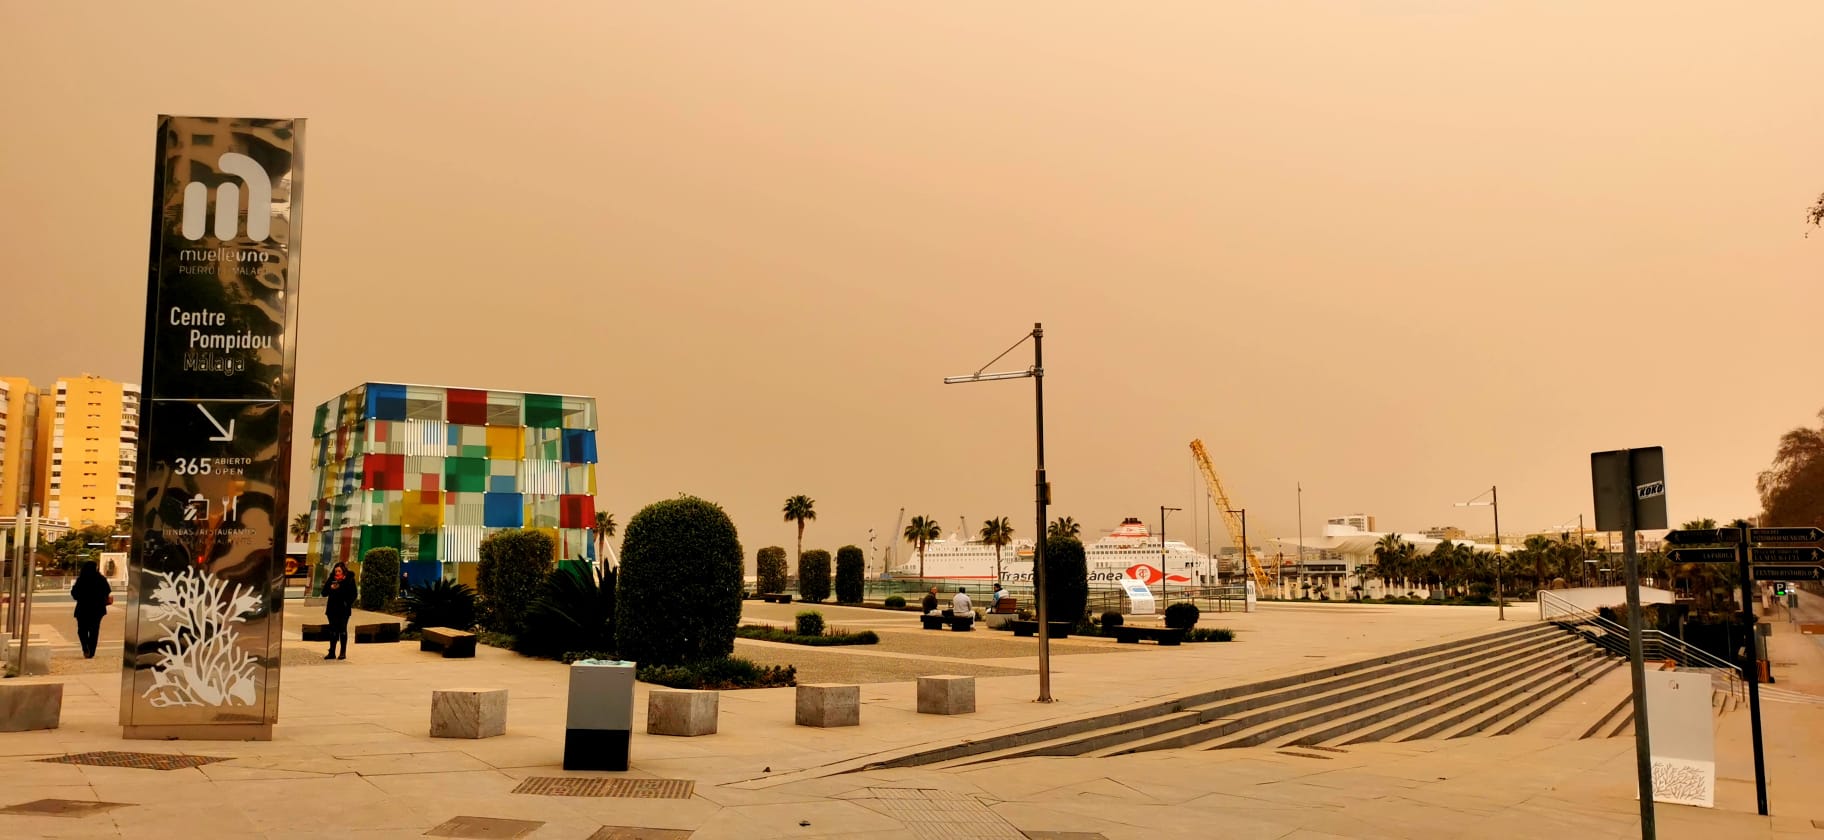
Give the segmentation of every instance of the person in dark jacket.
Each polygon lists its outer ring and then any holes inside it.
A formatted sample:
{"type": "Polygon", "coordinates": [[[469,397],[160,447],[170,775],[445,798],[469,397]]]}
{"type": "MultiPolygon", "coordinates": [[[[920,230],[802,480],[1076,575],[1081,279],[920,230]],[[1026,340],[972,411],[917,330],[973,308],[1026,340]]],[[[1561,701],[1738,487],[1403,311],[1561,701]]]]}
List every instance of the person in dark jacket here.
{"type": "Polygon", "coordinates": [[[326,615],[329,624],[330,638],[329,652],[324,659],[345,659],[348,645],[348,625],[356,599],[356,582],[345,562],[339,562],[332,568],[324,590],[326,598],[326,615]],[[342,650],[338,656],[337,648],[338,640],[342,650]]]}
{"type": "Polygon", "coordinates": [[[75,603],[74,615],[77,623],[77,631],[82,650],[85,658],[94,658],[98,644],[100,625],[113,599],[110,585],[94,561],[85,561],[81,566],[78,576],[71,589],[71,596],[75,603]]]}
{"type": "Polygon", "coordinates": [[[938,607],[937,587],[931,587],[924,597],[921,602],[921,611],[926,614],[930,614],[936,611],[938,607]]]}

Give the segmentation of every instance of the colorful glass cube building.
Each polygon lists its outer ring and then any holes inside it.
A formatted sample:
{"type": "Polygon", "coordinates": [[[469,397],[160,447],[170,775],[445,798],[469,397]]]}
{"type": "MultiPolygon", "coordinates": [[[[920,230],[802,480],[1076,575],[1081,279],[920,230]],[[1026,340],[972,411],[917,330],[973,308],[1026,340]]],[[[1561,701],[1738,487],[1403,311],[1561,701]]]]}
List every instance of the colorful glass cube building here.
{"type": "Polygon", "coordinates": [[[317,583],[338,560],[355,566],[370,548],[399,548],[408,586],[443,578],[474,585],[481,541],[490,532],[514,528],[539,529],[554,538],[558,563],[594,564],[593,540],[597,410],[594,398],[367,382],[316,408],[313,430],[313,468],[319,473],[307,553],[317,583]]]}

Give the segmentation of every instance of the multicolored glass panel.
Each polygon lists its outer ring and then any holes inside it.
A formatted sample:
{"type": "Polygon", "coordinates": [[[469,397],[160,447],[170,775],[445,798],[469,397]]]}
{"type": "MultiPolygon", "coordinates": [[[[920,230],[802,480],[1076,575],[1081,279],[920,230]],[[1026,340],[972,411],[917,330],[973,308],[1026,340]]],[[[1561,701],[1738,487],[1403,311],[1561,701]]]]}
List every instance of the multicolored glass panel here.
{"type": "Polygon", "coordinates": [[[378,383],[366,383],[316,408],[313,426],[313,465],[318,473],[318,493],[312,509],[309,556],[319,570],[344,560],[355,563],[372,547],[399,548],[408,584],[418,584],[441,577],[473,583],[479,544],[489,532],[505,528],[534,528],[550,534],[557,546],[556,560],[567,563],[594,563],[593,534],[597,411],[593,398],[378,383]]]}

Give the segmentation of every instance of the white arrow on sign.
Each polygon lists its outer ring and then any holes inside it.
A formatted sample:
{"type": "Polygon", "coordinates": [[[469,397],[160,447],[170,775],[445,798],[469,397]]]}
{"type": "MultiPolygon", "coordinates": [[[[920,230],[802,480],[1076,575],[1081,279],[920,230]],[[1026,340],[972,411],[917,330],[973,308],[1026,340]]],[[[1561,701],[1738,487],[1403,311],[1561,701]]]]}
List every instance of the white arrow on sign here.
{"type": "Polygon", "coordinates": [[[218,430],[219,434],[208,439],[213,442],[228,442],[233,440],[235,421],[232,417],[225,428],[207,409],[202,403],[197,403],[197,407],[214,427],[218,430]]]}

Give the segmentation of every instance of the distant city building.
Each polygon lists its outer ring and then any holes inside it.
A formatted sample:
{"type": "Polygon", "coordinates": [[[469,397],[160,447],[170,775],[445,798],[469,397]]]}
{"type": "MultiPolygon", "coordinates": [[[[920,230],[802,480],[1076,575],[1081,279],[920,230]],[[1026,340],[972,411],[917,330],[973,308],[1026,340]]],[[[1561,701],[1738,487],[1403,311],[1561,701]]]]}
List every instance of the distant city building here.
{"type": "Polygon", "coordinates": [[[22,507],[38,504],[42,516],[74,527],[109,527],[132,514],[136,470],[139,387],[86,374],[58,379],[50,389],[36,389],[21,377],[0,378],[0,511],[11,517],[22,507]]]}
{"type": "Polygon", "coordinates": [[[34,490],[39,391],[22,377],[0,377],[0,516],[10,517],[38,500],[34,490]]]}
{"type": "Polygon", "coordinates": [[[1443,540],[1460,541],[1467,537],[1467,532],[1461,528],[1454,526],[1433,526],[1422,531],[1426,538],[1436,540],[1443,540]]]}
{"type": "Polygon", "coordinates": [[[1370,532],[1375,531],[1375,518],[1371,515],[1358,513],[1327,519],[1327,525],[1352,527],[1359,531],[1370,532]]]}
{"type": "Polygon", "coordinates": [[[511,528],[539,529],[554,537],[557,561],[594,563],[597,407],[594,398],[368,382],[316,408],[311,465],[319,473],[307,550],[314,580],[322,580],[322,570],[339,561],[357,562],[373,547],[399,548],[409,585],[443,578],[474,585],[481,541],[488,533],[511,528]]]}

